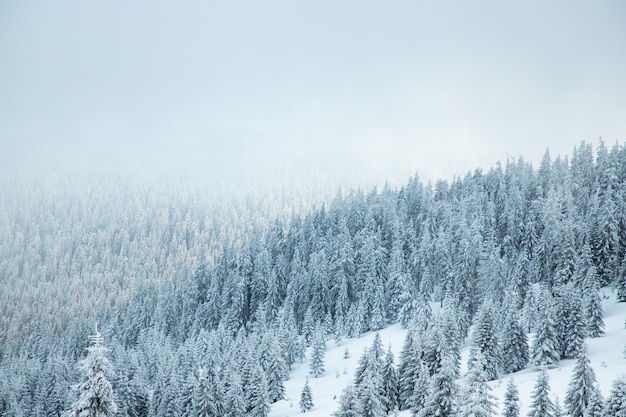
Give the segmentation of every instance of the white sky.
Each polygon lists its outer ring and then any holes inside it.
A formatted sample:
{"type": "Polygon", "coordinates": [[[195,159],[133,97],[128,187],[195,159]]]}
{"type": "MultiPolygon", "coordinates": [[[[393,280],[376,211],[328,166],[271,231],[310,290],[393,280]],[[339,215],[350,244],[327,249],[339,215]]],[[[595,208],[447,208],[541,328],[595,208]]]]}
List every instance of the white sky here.
{"type": "Polygon", "coordinates": [[[609,144],[626,140],[626,1],[475,1],[469,2],[375,1],[200,1],[108,0],[0,1],[0,152],[15,162],[37,153],[52,159],[51,149],[101,156],[104,148],[110,154],[136,155],[138,148],[148,155],[201,159],[207,154],[220,163],[254,167],[258,158],[275,165],[291,158],[293,166],[364,179],[401,179],[416,172],[427,178],[452,177],[481,166],[487,168],[508,155],[537,161],[548,146],[552,154],[568,154],[581,139],[595,143],[600,136],[609,144]]]}

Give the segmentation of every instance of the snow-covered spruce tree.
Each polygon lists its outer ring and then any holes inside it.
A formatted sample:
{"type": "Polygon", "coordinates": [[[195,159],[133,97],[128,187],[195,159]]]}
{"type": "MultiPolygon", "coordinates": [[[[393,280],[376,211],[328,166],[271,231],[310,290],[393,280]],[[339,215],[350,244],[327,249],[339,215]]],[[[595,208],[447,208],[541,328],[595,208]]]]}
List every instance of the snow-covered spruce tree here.
{"type": "Polygon", "coordinates": [[[519,393],[517,388],[512,378],[508,382],[504,398],[503,410],[502,417],[520,417],[520,412],[519,393]]]}
{"type": "Polygon", "coordinates": [[[486,359],[479,350],[476,355],[468,375],[466,388],[462,391],[459,402],[459,407],[456,417],[493,417],[495,414],[495,397],[491,392],[491,387],[487,384],[486,359]]]}
{"type": "Polygon", "coordinates": [[[370,369],[366,374],[361,386],[358,389],[357,394],[359,401],[361,413],[361,416],[366,417],[382,417],[386,415],[385,409],[382,401],[381,390],[381,385],[382,381],[374,375],[374,371],[370,369]]]}
{"type": "Polygon", "coordinates": [[[454,416],[456,411],[455,400],[458,389],[455,382],[453,364],[448,360],[444,360],[443,366],[431,379],[431,384],[428,397],[423,408],[415,415],[418,417],[430,417],[434,416],[441,417],[449,417],[454,416]]]}
{"type": "Polygon", "coordinates": [[[309,382],[307,377],[305,384],[301,393],[299,404],[301,412],[305,413],[311,410],[314,407],[312,393],[309,382]]]}
{"type": "Polygon", "coordinates": [[[192,403],[193,415],[211,417],[216,417],[219,415],[216,406],[216,399],[212,381],[210,379],[210,375],[204,368],[200,368],[193,392],[192,403]]]}
{"type": "Polygon", "coordinates": [[[385,356],[382,372],[383,394],[382,398],[385,411],[388,413],[398,406],[398,397],[399,393],[397,372],[394,363],[394,356],[390,345],[385,356]]]}
{"type": "Polygon", "coordinates": [[[557,336],[555,332],[551,297],[545,290],[543,298],[543,309],[540,311],[538,328],[531,349],[531,362],[535,365],[539,366],[548,365],[552,365],[558,363],[560,357],[559,353],[557,336]]]}
{"type": "Polygon", "coordinates": [[[595,390],[592,394],[591,398],[590,398],[588,406],[585,412],[585,417],[602,417],[603,407],[604,406],[602,396],[599,390],[595,390]]]}
{"type": "Polygon", "coordinates": [[[590,337],[598,337],[604,333],[605,324],[603,318],[603,312],[598,285],[598,282],[595,271],[595,267],[591,265],[587,273],[585,279],[585,299],[584,314],[585,318],[587,335],[590,337]]]}
{"type": "MultiPolygon", "coordinates": [[[[498,339],[496,335],[496,331],[493,319],[494,313],[491,302],[485,302],[482,306],[477,316],[473,333],[472,342],[472,346],[479,354],[483,356],[483,361],[485,377],[489,380],[496,379],[499,371],[499,354],[498,339]]],[[[469,370],[476,362],[471,357],[468,365],[469,370]]]]}
{"type": "Polygon", "coordinates": [[[225,417],[237,417],[245,415],[245,411],[244,392],[241,383],[240,375],[235,371],[231,371],[231,372],[225,395],[225,417]]]}
{"type": "Polygon", "coordinates": [[[528,415],[528,417],[554,417],[554,405],[549,397],[550,388],[549,383],[549,379],[546,371],[542,369],[536,381],[531,397],[532,401],[528,415]]]}
{"type": "Polygon", "coordinates": [[[569,385],[564,404],[570,417],[586,417],[585,413],[595,392],[599,390],[596,379],[595,373],[590,365],[590,361],[587,355],[587,346],[584,344],[582,350],[574,368],[572,378],[569,385]]]}
{"type": "Polygon", "coordinates": [[[259,356],[262,367],[265,369],[268,386],[268,394],[270,398],[270,402],[273,403],[284,398],[285,392],[283,381],[288,378],[288,370],[277,336],[272,332],[266,332],[262,339],[259,356]]]}
{"type": "Polygon", "coordinates": [[[410,399],[410,403],[409,405],[413,416],[417,415],[419,412],[425,405],[430,392],[430,386],[429,382],[430,378],[428,370],[422,361],[418,359],[418,369],[415,374],[415,380],[413,388],[413,393],[410,399]]]}
{"type": "Polygon", "coordinates": [[[311,350],[311,355],[310,359],[309,370],[310,374],[316,378],[320,376],[325,372],[324,363],[324,358],[326,350],[326,343],[323,335],[320,330],[316,330],[311,350]]]}
{"type": "Polygon", "coordinates": [[[626,378],[622,376],[614,381],[613,382],[612,388],[608,398],[605,401],[602,417],[626,417],[626,378]]]}
{"type": "Polygon", "coordinates": [[[356,393],[355,389],[353,385],[348,385],[344,390],[340,398],[339,403],[339,410],[332,414],[335,417],[358,417],[362,416],[359,402],[356,393]]]}
{"type": "Polygon", "coordinates": [[[79,362],[79,368],[83,376],[83,381],[74,387],[78,395],[77,401],[73,403],[70,410],[68,411],[67,416],[83,417],[100,417],[113,416],[117,410],[112,385],[107,378],[115,376],[111,363],[106,356],[108,349],[104,346],[102,337],[96,327],[96,334],[90,337],[91,344],[87,349],[87,357],[83,359],[79,362]]]}
{"type": "Polygon", "coordinates": [[[621,261],[615,285],[616,285],[616,289],[617,297],[620,302],[626,302],[626,252],[625,250],[621,261]]]}
{"type": "Polygon", "coordinates": [[[408,409],[411,405],[411,398],[413,394],[415,376],[418,368],[418,362],[419,358],[418,349],[415,341],[413,331],[408,331],[405,337],[399,360],[398,370],[399,392],[398,404],[400,410],[408,409]]]}
{"type": "Polygon", "coordinates": [[[520,324],[517,313],[508,308],[505,319],[504,328],[502,334],[500,346],[500,355],[503,373],[510,373],[518,371],[522,369],[527,365],[529,358],[529,353],[528,338],[524,330],[520,324]]]}
{"type": "Polygon", "coordinates": [[[586,324],[583,313],[580,291],[574,288],[570,285],[563,285],[555,288],[556,295],[555,299],[556,305],[555,313],[556,319],[556,325],[555,327],[560,348],[560,357],[564,359],[575,359],[579,355],[586,336],[586,324]]]}
{"type": "Polygon", "coordinates": [[[253,365],[249,385],[246,386],[247,396],[247,412],[246,416],[253,417],[267,417],[270,407],[270,402],[267,383],[264,370],[260,365],[253,365]]]}

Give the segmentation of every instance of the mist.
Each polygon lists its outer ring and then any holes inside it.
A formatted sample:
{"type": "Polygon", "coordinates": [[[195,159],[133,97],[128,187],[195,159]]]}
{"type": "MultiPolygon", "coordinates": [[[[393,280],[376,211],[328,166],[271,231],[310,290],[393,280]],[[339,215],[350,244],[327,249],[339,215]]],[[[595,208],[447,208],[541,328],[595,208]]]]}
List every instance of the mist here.
{"type": "Polygon", "coordinates": [[[220,2],[134,2],[28,1],[0,3],[0,144],[5,165],[51,167],[133,166],[140,170],[166,165],[192,167],[217,175],[265,176],[267,181],[275,181],[277,175],[310,178],[312,173],[343,185],[401,183],[416,172],[426,179],[450,178],[520,155],[536,164],[547,147],[553,155],[566,154],[580,141],[622,141],[626,135],[626,27],[626,6],[620,2],[541,2],[505,3],[487,2],[432,4],[424,2],[291,2],[275,1],[234,5],[220,2]]]}

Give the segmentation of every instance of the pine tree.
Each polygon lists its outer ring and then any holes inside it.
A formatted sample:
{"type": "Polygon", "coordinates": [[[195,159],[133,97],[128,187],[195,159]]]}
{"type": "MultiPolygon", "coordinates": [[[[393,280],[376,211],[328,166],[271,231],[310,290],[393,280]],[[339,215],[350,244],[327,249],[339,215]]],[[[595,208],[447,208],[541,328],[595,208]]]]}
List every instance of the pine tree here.
{"type": "Polygon", "coordinates": [[[603,400],[601,394],[599,390],[595,390],[592,394],[587,408],[585,412],[585,417],[601,417],[603,410],[603,400]]]}
{"type": "Polygon", "coordinates": [[[611,391],[605,403],[602,417],[626,417],[626,379],[622,376],[615,380],[613,383],[611,391]]]}
{"type": "MultiPolygon", "coordinates": [[[[496,335],[495,326],[493,320],[494,313],[490,303],[485,303],[478,314],[473,336],[473,346],[478,352],[484,356],[485,376],[490,380],[497,378],[500,363],[498,341],[496,335]]],[[[475,363],[470,358],[469,369],[475,363]]]]}
{"type": "Polygon", "coordinates": [[[311,356],[310,360],[309,367],[310,374],[316,378],[320,376],[325,372],[324,363],[324,358],[326,350],[326,343],[321,332],[322,331],[316,331],[315,336],[313,342],[311,356]]]}
{"type": "Polygon", "coordinates": [[[413,333],[410,330],[405,337],[402,349],[400,354],[398,370],[399,392],[398,404],[400,410],[408,409],[411,405],[411,398],[413,394],[415,376],[418,368],[418,358],[419,360],[418,350],[415,345],[413,333]]]}
{"type": "Polygon", "coordinates": [[[539,327],[532,345],[531,352],[531,362],[535,365],[539,366],[546,365],[552,365],[558,363],[559,359],[559,354],[557,336],[555,332],[554,326],[552,309],[549,295],[544,295],[544,308],[539,319],[539,327]]]}
{"type": "Polygon", "coordinates": [[[520,417],[520,413],[519,394],[518,390],[512,378],[511,378],[507,385],[507,389],[504,396],[504,408],[502,416],[505,417],[520,417]]]}
{"type": "Polygon", "coordinates": [[[198,377],[196,380],[196,386],[194,387],[192,403],[193,415],[205,417],[218,417],[218,412],[216,406],[216,401],[214,389],[210,377],[210,373],[207,373],[205,369],[200,368],[198,377]]]}
{"type": "Polygon", "coordinates": [[[344,390],[340,398],[339,403],[339,410],[332,414],[337,417],[358,417],[362,416],[362,414],[359,403],[354,386],[348,385],[344,390]]]}
{"type": "Polygon", "coordinates": [[[428,370],[422,361],[418,360],[419,365],[418,369],[415,373],[415,379],[412,396],[410,398],[410,403],[409,405],[413,416],[416,416],[425,405],[430,393],[430,389],[429,382],[430,378],[428,370]]]}
{"type": "Polygon", "coordinates": [[[587,355],[587,347],[584,345],[574,368],[573,373],[565,399],[565,404],[567,411],[571,417],[583,417],[590,403],[595,391],[598,391],[597,383],[595,374],[590,364],[590,361],[587,355]]]}
{"type": "Polygon", "coordinates": [[[390,345],[386,354],[382,371],[383,393],[382,399],[385,410],[388,413],[398,406],[398,398],[399,394],[398,381],[398,377],[394,363],[394,358],[390,345]]]}
{"type": "Polygon", "coordinates": [[[428,397],[423,408],[417,413],[417,417],[429,417],[433,416],[442,417],[450,417],[455,415],[455,400],[457,393],[457,388],[454,376],[453,364],[448,359],[439,371],[432,378],[428,397]]]}
{"type": "Polygon", "coordinates": [[[265,373],[260,365],[257,364],[253,366],[250,383],[247,387],[248,394],[247,409],[247,416],[252,417],[267,417],[270,407],[270,402],[267,383],[265,373]]]}
{"type": "MultiPolygon", "coordinates": [[[[598,280],[593,277],[586,278],[585,292],[587,296],[585,300],[585,308],[584,312],[586,325],[587,335],[590,337],[598,337],[604,333],[605,324],[603,318],[603,311],[597,281],[598,280]]],[[[588,272],[586,276],[595,275],[595,267],[591,266],[592,273],[588,272]]]]}
{"type": "Polygon", "coordinates": [[[382,417],[386,415],[385,409],[381,399],[381,387],[380,385],[381,381],[373,376],[369,376],[374,372],[368,372],[367,378],[364,378],[362,386],[358,390],[357,395],[359,399],[361,414],[364,417],[382,417]]]}
{"type": "Polygon", "coordinates": [[[112,386],[107,377],[111,377],[115,375],[111,364],[106,356],[108,349],[104,346],[102,337],[96,327],[96,334],[90,336],[91,346],[87,348],[88,353],[86,358],[79,361],[79,368],[83,375],[83,381],[75,387],[79,397],[77,401],[73,403],[68,415],[79,417],[98,417],[111,416],[115,414],[117,410],[112,386]]]}
{"type": "Polygon", "coordinates": [[[586,334],[586,323],[584,319],[580,292],[569,285],[565,285],[558,288],[558,295],[555,300],[556,304],[555,314],[557,318],[557,322],[555,327],[560,348],[560,357],[566,359],[574,359],[578,357],[582,348],[586,334]]]}
{"type": "Polygon", "coordinates": [[[468,376],[467,383],[467,387],[462,393],[459,406],[458,417],[491,417],[495,415],[495,398],[491,392],[491,388],[487,383],[486,360],[482,353],[478,352],[475,358],[468,376]]]}
{"type": "Polygon", "coordinates": [[[518,321],[517,314],[513,311],[509,310],[505,319],[504,329],[500,346],[500,355],[502,366],[502,372],[507,373],[517,372],[522,369],[527,365],[529,358],[528,338],[518,321]]]}
{"type": "Polygon", "coordinates": [[[239,375],[235,372],[232,372],[227,389],[225,397],[225,404],[226,412],[225,417],[238,417],[245,414],[245,409],[244,394],[239,375]]]}
{"type": "Polygon", "coordinates": [[[550,389],[548,376],[545,370],[542,370],[538,377],[533,391],[531,395],[532,401],[528,415],[528,417],[554,417],[554,406],[549,397],[549,393],[550,389]]]}
{"type": "Polygon", "coordinates": [[[310,388],[308,379],[307,378],[305,384],[301,393],[299,405],[300,405],[300,409],[302,413],[312,410],[313,406],[314,406],[313,401],[311,388],[310,388]]]}

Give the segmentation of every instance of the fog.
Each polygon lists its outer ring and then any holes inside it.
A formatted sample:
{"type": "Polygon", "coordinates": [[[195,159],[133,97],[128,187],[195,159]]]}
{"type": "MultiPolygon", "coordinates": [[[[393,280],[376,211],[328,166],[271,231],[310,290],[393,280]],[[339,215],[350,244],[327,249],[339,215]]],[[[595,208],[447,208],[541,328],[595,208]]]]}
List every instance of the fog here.
{"type": "Polygon", "coordinates": [[[228,177],[234,173],[275,182],[275,174],[301,180],[315,176],[344,185],[400,183],[416,172],[427,179],[448,178],[519,155],[537,163],[547,147],[553,155],[569,153],[580,140],[596,142],[601,136],[609,145],[626,137],[626,5],[620,1],[592,2],[468,2],[270,1],[241,3],[202,1],[26,1],[18,2],[0,1],[0,149],[5,169],[39,166],[62,168],[77,166],[191,166],[228,177]]]}

